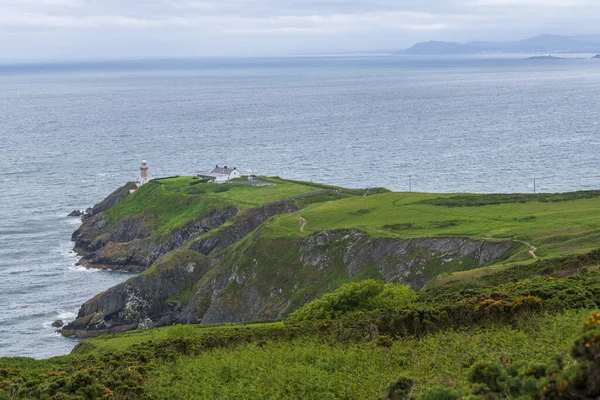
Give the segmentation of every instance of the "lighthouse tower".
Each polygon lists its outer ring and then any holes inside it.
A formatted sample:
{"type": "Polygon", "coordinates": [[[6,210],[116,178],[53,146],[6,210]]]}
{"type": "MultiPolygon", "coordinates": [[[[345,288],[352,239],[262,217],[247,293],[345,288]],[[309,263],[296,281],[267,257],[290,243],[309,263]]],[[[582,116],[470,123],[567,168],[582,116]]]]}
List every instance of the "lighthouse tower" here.
{"type": "Polygon", "coordinates": [[[148,165],[147,164],[146,160],[142,160],[140,168],[140,173],[136,181],[136,186],[139,187],[149,182],[152,178],[151,174],[150,174],[148,165]]]}

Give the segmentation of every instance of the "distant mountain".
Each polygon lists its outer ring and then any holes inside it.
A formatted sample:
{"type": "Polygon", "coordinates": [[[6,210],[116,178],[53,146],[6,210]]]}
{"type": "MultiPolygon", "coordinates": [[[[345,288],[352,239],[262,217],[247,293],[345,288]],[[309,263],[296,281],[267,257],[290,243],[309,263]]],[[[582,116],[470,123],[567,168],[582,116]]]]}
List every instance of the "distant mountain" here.
{"type": "Polygon", "coordinates": [[[416,43],[414,46],[409,49],[403,51],[402,53],[411,54],[469,54],[476,53],[477,48],[473,47],[468,44],[462,44],[453,42],[433,41],[416,43]]]}
{"type": "Polygon", "coordinates": [[[552,55],[547,55],[549,56],[538,56],[526,58],[528,60],[566,60],[567,58],[551,56],[552,55]]]}
{"type": "Polygon", "coordinates": [[[433,41],[417,43],[410,48],[399,52],[405,54],[437,55],[448,54],[469,54],[492,53],[546,53],[551,52],[566,53],[589,52],[600,52],[600,35],[570,36],[551,35],[545,34],[517,41],[497,42],[472,42],[464,43],[433,41]]]}

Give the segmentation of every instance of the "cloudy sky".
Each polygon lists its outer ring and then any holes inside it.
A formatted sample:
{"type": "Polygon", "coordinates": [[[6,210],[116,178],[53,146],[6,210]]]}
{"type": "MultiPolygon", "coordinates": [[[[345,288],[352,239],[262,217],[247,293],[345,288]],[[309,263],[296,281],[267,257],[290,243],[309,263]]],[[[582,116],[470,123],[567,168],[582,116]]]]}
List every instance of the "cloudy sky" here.
{"type": "Polygon", "coordinates": [[[0,0],[0,60],[78,59],[99,58],[186,56],[272,55],[320,52],[344,52],[366,50],[384,50],[404,48],[423,40],[501,40],[516,39],[543,33],[570,34],[585,34],[600,33],[600,0],[0,0]]]}

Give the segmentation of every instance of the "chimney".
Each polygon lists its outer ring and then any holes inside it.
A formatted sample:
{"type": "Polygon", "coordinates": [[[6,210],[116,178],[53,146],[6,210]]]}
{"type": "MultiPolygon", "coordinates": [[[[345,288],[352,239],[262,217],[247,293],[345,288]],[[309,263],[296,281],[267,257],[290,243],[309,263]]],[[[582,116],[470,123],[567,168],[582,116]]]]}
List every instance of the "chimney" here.
{"type": "Polygon", "coordinates": [[[224,168],[227,169],[227,166],[225,164],[224,168]]]}
{"type": "Polygon", "coordinates": [[[233,170],[236,170],[236,167],[234,167],[233,170]]]}
{"type": "Polygon", "coordinates": [[[219,168],[219,166],[217,164],[215,168],[219,168]]]}

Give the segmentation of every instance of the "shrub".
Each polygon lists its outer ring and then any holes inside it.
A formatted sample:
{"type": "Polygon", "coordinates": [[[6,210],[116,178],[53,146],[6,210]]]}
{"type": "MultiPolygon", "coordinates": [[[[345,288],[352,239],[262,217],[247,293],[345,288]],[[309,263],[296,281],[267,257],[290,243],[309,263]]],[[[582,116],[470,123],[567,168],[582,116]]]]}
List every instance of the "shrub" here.
{"type": "MultiPolygon", "coordinates": [[[[600,398],[600,313],[595,313],[586,320],[580,337],[575,341],[571,353],[576,362],[566,364],[559,355],[550,363],[535,362],[531,363],[513,362],[505,366],[498,363],[481,362],[474,365],[471,370],[469,379],[472,384],[470,394],[464,398],[478,398],[491,399],[514,398],[551,399],[563,398],[569,399],[600,398]]],[[[445,397],[427,397],[432,399],[445,397]]]]}
{"type": "Polygon", "coordinates": [[[337,318],[347,313],[371,311],[379,309],[390,309],[403,307],[413,303],[416,299],[416,294],[407,286],[396,284],[384,284],[383,282],[370,279],[358,282],[349,283],[342,286],[336,290],[308,303],[293,313],[288,319],[293,322],[306,321],[337,318]]]}
{"type": "Polygon", "coordinates": [[[442,387],[436,387],[419,396],[417,400],[457,400],[461,397],[455,392],[442,387]]]}
{"type": "Polygon", "coordinates": [[[186,192],[189,194],[194,194],[199,195],[204,194],[207,192],[203,189],[198,187],[189,187],[186,192]]]}

